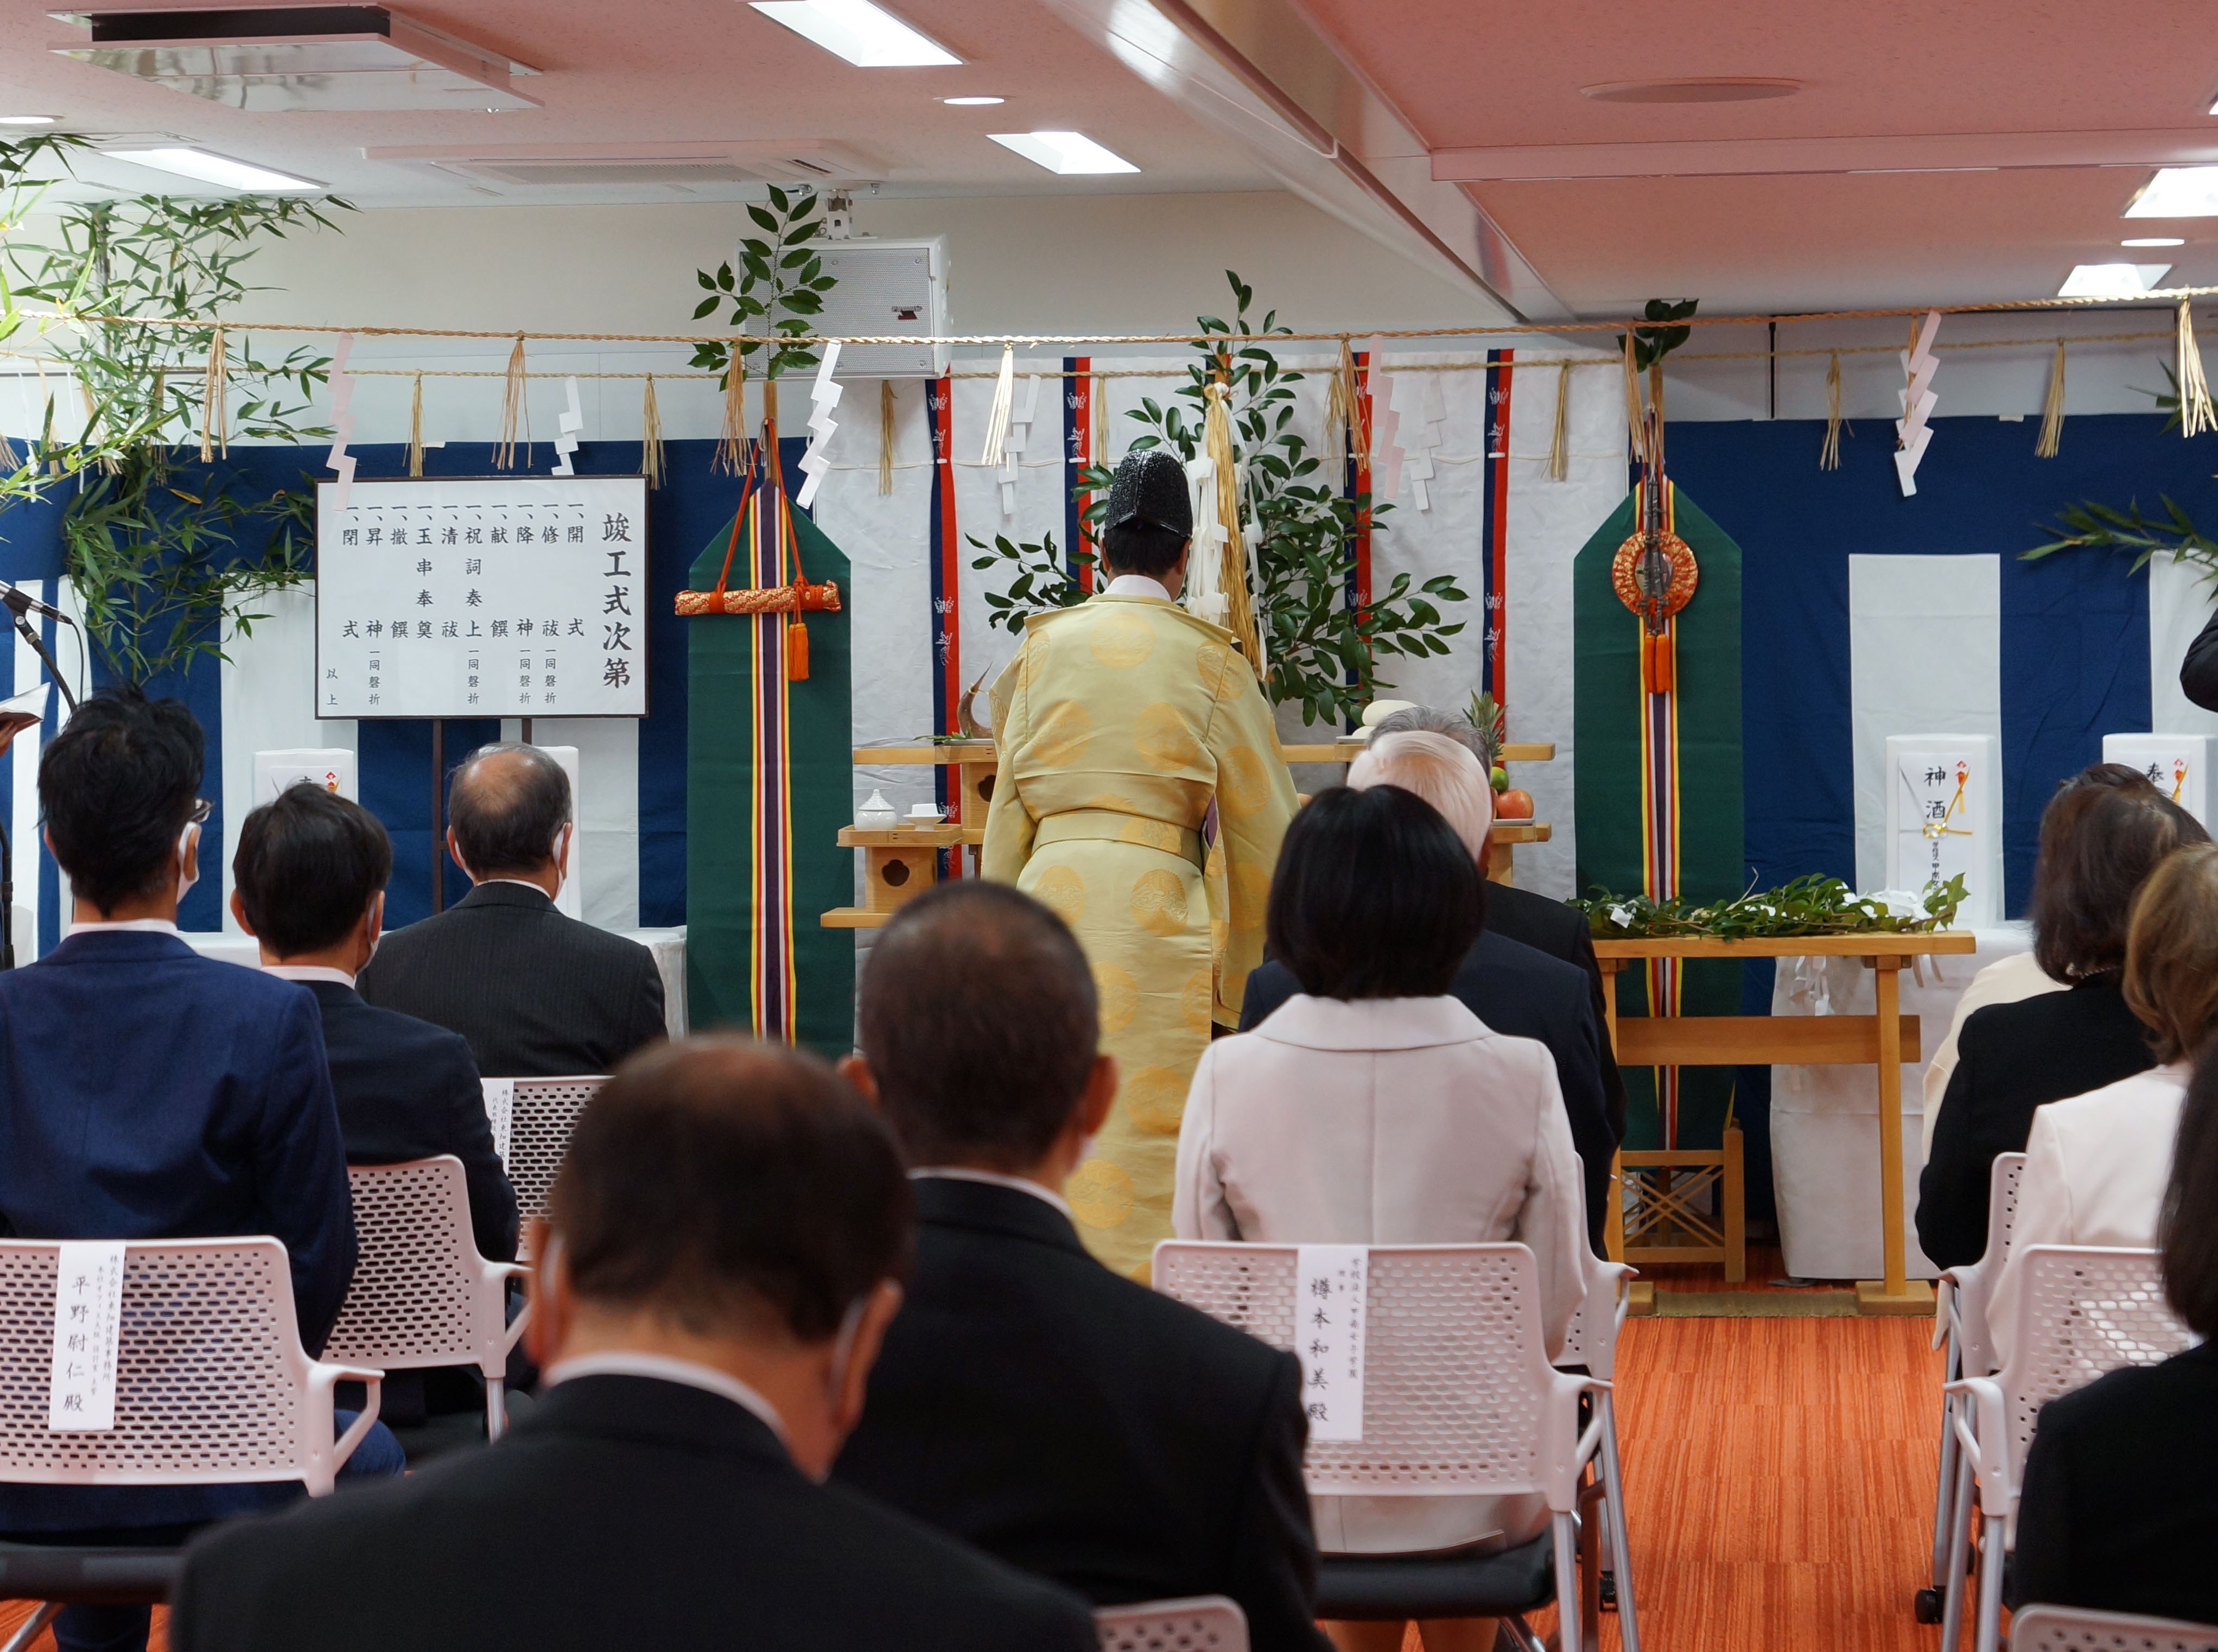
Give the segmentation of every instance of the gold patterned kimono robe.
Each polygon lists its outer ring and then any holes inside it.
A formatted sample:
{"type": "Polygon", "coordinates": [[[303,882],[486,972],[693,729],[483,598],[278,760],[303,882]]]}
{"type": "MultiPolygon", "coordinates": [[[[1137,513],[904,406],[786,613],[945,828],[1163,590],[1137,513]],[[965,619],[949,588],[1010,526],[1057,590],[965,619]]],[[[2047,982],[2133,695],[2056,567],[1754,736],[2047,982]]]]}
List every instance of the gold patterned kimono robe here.
{"type": "Polygon", "coordinates": [[[1186,1096],[1214,1021],[1236,1026],[1247,974],[1261,961],[1269,883],[1296,797],[1267,700],[1230,634],[1158,597],[1097,595],[1081,605],[1031,618],[1024,643],[992,690],[999,765],[982,859],[983,875],[1014,884],[1058,912],[1087,952],[1098,987],[1103,1049],[1118,1061],[1121,1085],[1105,1128],[1064,1189],[1089,1250],[1118,1271],[1145,1280],[1153,1246],[1168,1235],[1175,1156],[1186,1096]],[[1201,832],[1213,801],[1217,838],[1205,851],[1201,832]]]}

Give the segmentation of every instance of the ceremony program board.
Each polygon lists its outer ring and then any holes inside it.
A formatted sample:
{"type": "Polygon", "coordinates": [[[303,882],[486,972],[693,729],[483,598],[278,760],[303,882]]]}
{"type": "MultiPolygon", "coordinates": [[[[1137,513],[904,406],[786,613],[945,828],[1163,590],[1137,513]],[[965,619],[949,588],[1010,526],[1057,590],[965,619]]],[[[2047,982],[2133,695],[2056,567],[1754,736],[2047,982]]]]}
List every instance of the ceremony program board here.
{"type": "Polygon", "coordinates": [[[318,485],[317,615],[318,715],[324,718],[643,717],[647,714],[646,488],[643,478],[521,477],[480,480],[356,480],[344,510],[336,508],[334,482],[318,485]]]}

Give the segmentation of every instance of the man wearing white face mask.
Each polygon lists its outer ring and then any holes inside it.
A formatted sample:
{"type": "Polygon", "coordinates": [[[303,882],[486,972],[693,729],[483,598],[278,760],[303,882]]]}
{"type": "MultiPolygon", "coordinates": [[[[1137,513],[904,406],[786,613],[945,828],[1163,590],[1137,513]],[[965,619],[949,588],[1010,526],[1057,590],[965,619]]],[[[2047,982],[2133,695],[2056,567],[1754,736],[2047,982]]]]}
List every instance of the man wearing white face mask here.
{"type": "Polygon", "coordinates": [[[821,1652],[1094,1652],[1095,1633],[1084,1602],[823,1479],[859,1413],[880,1341],[899,1308],[910,1235],[909,1192],[885,1126],[818,1058],[726,1036],[655,1049],[627,1064],[585,1110],[530,1248],[537,1263],[529,1335],[547,1376],[541,1405],[491,1449],[446,1457],[398,1482],[214,1534],[191,1550],[170,1624],[177,1652],[483,1652],[483,1649],[806,1648],[821,1652]]]}
{"type": "MultiPolygon", "coordinates": [[[[203,733],[183,704],[122,686],[90,697],[40,756],[39,789],[48,845],[72,882],[75,912],[66,939],[37,962],[0,974],[0,1238],[134,1240],[271,1234],[286,1246],[301,1341],[310,1353],[320,1352],[350,1284],[357,1253],[341,1136],[316,1003],[304,987],[200,956],[177,935],[177,905],[198,873],[203,733]]],[[[0,1484],[0,1534],[51,1533],[80,1543],[172,1544],[191,1526],[298,1498],[298,1484],[146,1487],[0,1484]]],[[[66,1608],[54,1625],[61,1649],[144,1647],[147,1607],[84,1605],[66,1608]]],[[[355,1473],[400,1471],[399,1445],[379,1426],[349,1460],[355,1473]]]]}
{"type": "Polygon", "coordinates": [[[449,807],[448,851],[476,887],[455,906],[386,936],[374,960],[361,969],[356,986],[365,1001],[446,1027],[465,1037],[484,1078],[545,1077],[609,1073],[633,1050],[666,1035],[662,983],[651,952],[634,942],[564,916],[554,905],[567,874],[574,828],[569,781],[558,762],[534,746],[497,744],[479,748],[455,771],[449,807]]]}

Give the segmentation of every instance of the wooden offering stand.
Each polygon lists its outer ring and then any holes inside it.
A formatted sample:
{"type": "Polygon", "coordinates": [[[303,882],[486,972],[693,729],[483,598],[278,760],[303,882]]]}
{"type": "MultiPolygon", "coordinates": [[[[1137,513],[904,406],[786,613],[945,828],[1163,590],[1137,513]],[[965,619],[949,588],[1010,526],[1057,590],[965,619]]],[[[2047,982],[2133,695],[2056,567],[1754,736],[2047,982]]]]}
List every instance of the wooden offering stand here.
{"type": "MultiPolygon", "coordinates": [[[[984,824],[997,770],[997,753],[990,738],[854,748],[852,758],[857,765],[942,765],[959,770],[951,820],[926,827],[902,823],[890,828],[841,827],[839,845],[863,851],[865,860],[865,905],[834,908],[820,915],[820,926],[834,930],[882,927],[899,907],[937,882],[939,851],[977,850],[984,842],[984,824]]],[[[1497,820],[1490,835],[1490,878],[1504,882],[1512,882],[1511,845],[1549,841],[1550,825],[1527,820],[1497,820]]],[[[1364,747],[1360,740],[1343,739],[1329,743],[1283,746],[1286,763],[1351,763],[1364,747]]],[[[1549,761],[1555,756],[1553,744],[1510,744],[1503,747],[1503,762],[1549,761]]]]}
{"type": "MultiPolygon", "coordinates": [[[[1877,932],[1738,940],[1692,937],[1595,940],[1597,960],[1608,981],[1604,998],[1609,1032],[1620,1067],[1872,1064],[1877,1075],[1883,1279],[1856,1283],[1858,1309],[1865,1315],[1930,1315],[1935,1299],[1929,1284],[1906,1279],[1901,1095],[1901,1065],[1922,1057],[1920,1018],[1899,1014],[1899,972],[1916,956],[1974,952],[1975,937],[1962,931],[1877,932]],[[1868,1015],[1618,1017],[1614,978],[1627,967],[1656,958],[1730,959],[1853,956],[1874,970],[1876,1013],[1868,1015]]],[[[1725,1263],[1729,1281],[1744,1278],[1738,1130],[1719,1149],[1622,1151],[1613,1194],[1620,1205],[1608,1226],[1611,1258],[1632,1262],[1716,1260],[1725,1263]],[[1624,1225],[1622,1176],[1640,1174],[1645,1193],[1634,1229],[1624,1225]],[[1715,1223],[1688,1207],[1695,1194],[1713,1182],[1720,1184],[1722,1217],[1715,1223]],[[1651,1233],[1667,1243],[1637,1243],[1651,1233]],[[1693,1172],[1693,1180],[1672,1180],[1682,1171],[1693,1172]]]]}

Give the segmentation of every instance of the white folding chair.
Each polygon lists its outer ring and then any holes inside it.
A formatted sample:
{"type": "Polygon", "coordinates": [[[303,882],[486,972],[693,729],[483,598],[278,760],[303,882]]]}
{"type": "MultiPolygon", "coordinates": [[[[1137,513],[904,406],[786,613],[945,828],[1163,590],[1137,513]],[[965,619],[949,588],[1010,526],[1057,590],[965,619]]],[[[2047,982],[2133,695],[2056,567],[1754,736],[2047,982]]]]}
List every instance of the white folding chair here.
{"type": "MultiPolygon", "coordinates": [[[[1593,1377],[1614,1384],[1615,1343],[1629,1309],[1629,1282],[1639,1271],[1625,1264],[1605,1261],[1589,1253],[1584,1258],[1585,1295],[1568,1325],[1562,1353],[1554,1363],[1558,1369],[1583,1369],[1593,1377]]],[[[1614,1411],[1614,1389],[1603,1389],[1595,1396],[1593,1406],[1602,1429],[1598,1460],[1604,1492],[1609,1552],[1608,1575],[1614,1580],[1622,1652],[1641,1652],[1627,1538],[1626,1504],[1614,1411]]]]}
{"type": "Polygon", "coordinates": [[[2218,1652],[2218,1628],[2175,1620],[2031,1603],[2013,1614],[2010,1633],[2011,1652],[2218,1652]]]}
{"type": "Polygon", "coordinates": [[[1249,1643],[1245,1614],[1233,1599],[1218,1594],[1098,1608],[1094,1614],[1102,1652],[1247,1652],[1249,1643]]]}
{"type": "Polygon", "coordinates": [[[487,1260],[476,1249],[463,1165],[451,1154],[391,1165],[349,1166],[359,1254],[349,1294],[326,1346],[326,1356],[389,1370],[475,1364],[486,1382],[487,1439],[498,1439],[506,1427],[504,1386],[508,1355],[524,1328],[529,1306],[511,1323],[505,1318],[507,1281],[529,1271],[523,1265],[487,1260]]]}
{"type": "MultiPolygon", "coordinates": [[[[1987,1322],[1987,1306],[2006,1257],[2026,1157],[2022,1152],[1998,1154],[1991,1166],[1989,1215],[1985,1250],[1979,1260],[1944,1271],[1939,1276],[1933,1346],[1947,1346],[1944,1385],[1965,1377],[1991,1376],[1996,1367],[1987,1322]]],[[[1941,1622],[1954,1486],[1957,1470],[1957,1443],[1954,1426],[1957,1401],[1944,1388],[1933,1527],[1930,1585],[1917,1592],[1914,1614],[1920,1623],[1941,1622]]]]}
{"type": "Polygon", "coordinates": [[[1941,1645],[1954,1649],[1961,1630],[1974,1478],[1981,1525],[1974,1628],[1976,1652],[1997,1652],[2004,1558],[2010,1545],[2022,1473],[2041,1406],[2124,1364],[2157,1364],[2188,1346],[2188,1333],[2165,1302],[2158,1254],[2154,1250],[2036,1245],[2023,1248],[2016,1290],[2016,1344],[1998,1373],[1951,1382],[1947,1390],[1960,1396],[1954,1424],[1959,1445],[1959,1468],[1951,1517],[1941,1645]]]}
{"type": "MultiPolygon", "coordinates": [[[[1309,1443],[1304,1473],[1310,1495],[1398,1496],[1544,1495],[1551,1515],[1551,1533],[1516,1550],[1484,1556],[1323,1556],[1320,1571],[1321,1618],[1498,1617],[1522,1627],[1522,1614],[1553,1597],[1560,1611],[1559,1652],[1578,1652],[1581,1627],[1576,1557],[1579,1479],[1602,1438],[1599,1417],[1580,1429],[1577,1401],[1585,1393],[1607,1394],[1608,1382],[1553,1370],[1545,1357],[1535,1259],[1521,1243],[1368,1248],[1362,1441],[1309,1443]],[[1552,1587],[1538,1560],[1552,1557],[1552,1587]]],[[[1154,1287],[1284,1350],[1295,1346],[1297,1246],[1172,1241],[1155,1249],[1154,1287]]]]}
{"type": "Polygon", "coordinates": [[[546,1215],[548,1197],[579,1115],[607,1079],[605,1075],[486,1080],[489,1100],[496,1086],[513,1086],[505,1125],[497,1114],[494,1120],[496,1143],[515,1194],[521,1222],[546,1215]]]}
{"type": "MultiPolygon", "coordinates": [[[[312,1496],[323,1496],[377,1417],[382,1372],[309,1358],[298,1333],[286,1249],[273,1237],[131,1242],[126,1247],[113,1428],[103,1432],[50,1432],[47,1415],[60,1247],[53,1241],[0,1241],[0,1481],[22,1484],[107,1486],[302,1482],[312,1496]],[[333,1393],[339,1381],[365,1383],[368,1402],[356,1422],[334,1441],[333,1393]]],[[[28,1646],[62,1605],[73,1600],[161,1600],[174,1579],[178,1551],[69,1548],[0,1544],[0,1598],[46,1601],[9,1646],[28,1646]]]]}

